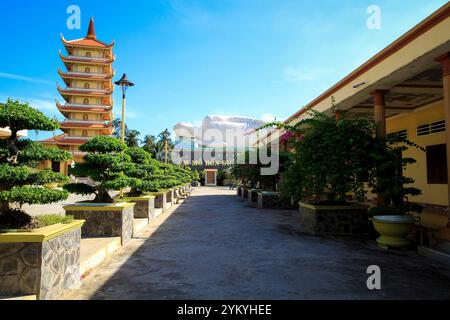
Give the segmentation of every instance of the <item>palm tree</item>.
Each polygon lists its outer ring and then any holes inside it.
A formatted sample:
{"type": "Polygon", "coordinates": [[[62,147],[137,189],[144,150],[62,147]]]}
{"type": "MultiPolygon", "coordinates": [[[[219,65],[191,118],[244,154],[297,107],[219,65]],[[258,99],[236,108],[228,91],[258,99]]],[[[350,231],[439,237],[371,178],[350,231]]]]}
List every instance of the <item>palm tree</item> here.
{"type": "Polygon", "coordinates": [[[140,132],[136,130],[127,130],[126,128],[125,135],[125,142],[128,147],[139,147],[140,139],[139,140],[140,132]]]}
{"type": "MultiPolygon", "coordinates": [[[[114,129],[113,136],[116,138],[120,139],[121,138],[122,124],[122,120],[119,118],[117,118],[113,120],[112,123],[114,129]]],[[[127,125],[125,125],[125,135],[127,135],[128,129],[127,125]]]]}
{"type": "Polygon", "coordinates": [[[157,152],[157,146],[156,137],[153,135],[146,135],[143,140],[143,149],[152,154],[153,158],[156,158],[157,152]]]}
{"type": "Polygon", "coordinates": [[[169,161],[169,155],[172,150],[173,150],[174,146],[174,144],[170,137],[171,135],[170,130],[166,129],[158,135],[158,139],[159,139],[156,145],[157,147],[157,152],[160,160],[169,161]],[[166,156],[166,152],[167,150],[167,154],[166,156]]]}

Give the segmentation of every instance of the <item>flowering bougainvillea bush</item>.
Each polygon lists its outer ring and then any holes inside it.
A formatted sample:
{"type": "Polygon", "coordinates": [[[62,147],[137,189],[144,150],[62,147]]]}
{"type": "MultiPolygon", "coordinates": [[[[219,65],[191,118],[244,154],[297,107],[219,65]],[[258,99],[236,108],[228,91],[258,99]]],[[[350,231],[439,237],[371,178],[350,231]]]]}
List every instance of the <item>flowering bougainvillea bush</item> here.
{"type": "Polygon", "coordinates": [[[376,125],[372,120],[364,118],[352,119],[346,119],[344,113],[340,120],[322,113],[311,112],[308,118],[292,126],[281,123],[269,123],[268,127],[278,127],[290,133],[285,137],[294,149],[291,153],[283,175],[281,188],[284,196],[290,197],[297,201],[306,201],[318,203],[341,204],[346,203],[350,195],[358,201],[363,201],[368,190],[377,193],[385,198],[387,207],[401,208],[409,196],[420,194],[420,190],[410,186],[414,181],[411,177],[404,177],[403,171],[406,166],[415,162],[413,158],[401,157],[402,152],[411,147],[421,148],[406,139],[396,136],[389,136],[386,142],[376,139],[376,125]]]}

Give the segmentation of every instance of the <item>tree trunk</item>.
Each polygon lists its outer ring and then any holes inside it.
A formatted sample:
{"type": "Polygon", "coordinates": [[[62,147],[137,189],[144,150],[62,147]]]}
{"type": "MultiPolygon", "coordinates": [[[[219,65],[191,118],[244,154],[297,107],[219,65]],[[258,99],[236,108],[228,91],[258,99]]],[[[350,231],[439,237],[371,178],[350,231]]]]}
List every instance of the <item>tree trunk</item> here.
{"type": "Polygon", "coordinates": [[[94,202],[99,203],[114,203],[114,201],[110,195],[109,194],[107,190],[101,189],[100,189],[97,194],[95,200],[94,198],[94,202]]]}

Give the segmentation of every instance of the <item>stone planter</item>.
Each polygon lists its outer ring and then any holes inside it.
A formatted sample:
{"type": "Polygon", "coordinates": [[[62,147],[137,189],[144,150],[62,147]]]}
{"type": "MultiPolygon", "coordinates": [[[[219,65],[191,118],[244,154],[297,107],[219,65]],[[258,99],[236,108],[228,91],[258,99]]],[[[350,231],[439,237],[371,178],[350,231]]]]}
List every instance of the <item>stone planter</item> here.
{"type": "Polygon", "coordinates": [[[147,196],[133,197],[115,198],[115,201],[119,203],[122,202],[131,202],[136,204],[134,207],[134,219],[148,219],[148,223],[155,218],[155,196],[145,195],[147,196]]]}
{"type": "Polygon", "coordinates": [[[247,191],[248,193],[248,195],[247,199],[248,203],[252,206],[257,207],[258,203],[258,192],[262,191],[261,190],[255,189],[251,189],[247,191]]]}
{"type": "Polygon", "coordinates": [[[174,190],[172,189],[170,189],[166,191],[166,209],[170,208],[174,203],[175,202],[174,195],[174,190]]]}
{"type": "Polygon", "coordinates": [[[277,192],[261,191],[263,192],[258,192],[258,208],[263,209],[279,209],[283,208],[283,205],[280,198],[280,194],[281,193],[277,192]]]}
{"type": "Polygon", "coordinates": [[[241,199],[244,200],[244,201],[248,199],[248,192],[249,188],[245,187],[242,187],[241,192],[241,199]]]}
{"type": "Polygon", "coordinates": [[[162,214],[166,210],[167,202],[166,196],[166,192],[155,192],[151,194],[154,196],[155,196],[154,202],[155,210],[155,218],[162,214]]]}
{"type": "Polygon", "coordinates": [[[300,231],[314,235],[335,235],[339,236],[354,235],[360,235],[367,234],[368,230],[368,217],[367,213],[368,207],[356,204],[354,205],[330,206],[322,205],[313,205],[300,202],[299,204],[300,220],[300,231]]]}
{"type": "Polygon", "coordinates": [[[63,293],[68,290],[77,288],[80,283],[80,250],[81,228],[84,221],[76,220],[67,224],[57,224],[43,228],[33,230],[29,232],[22,232],[0,233],[0,296],[9,296],[14,297],[18,296],[35,295],[38,300],[55,300],[63,293]]]}
{"type": "Polygon", "coordinates": [[[121,237],[122,246],[124,245],[132,238],[133,230],[134,208],[136,204],[134,203],[123,202],[110,204],[100,203],[80,203],[69,205],[63,207],[66,212],[66,215],[72,215],[77,219],[81,219],[85,220],[82,230],[82,235],[90,237],[121,237]]]}

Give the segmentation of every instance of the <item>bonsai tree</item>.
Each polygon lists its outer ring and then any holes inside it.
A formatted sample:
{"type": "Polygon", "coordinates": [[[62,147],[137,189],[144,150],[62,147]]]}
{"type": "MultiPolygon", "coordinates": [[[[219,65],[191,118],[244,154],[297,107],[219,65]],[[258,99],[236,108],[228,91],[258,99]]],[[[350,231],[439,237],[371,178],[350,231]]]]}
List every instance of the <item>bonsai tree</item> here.
{"type": "Polygon", "coordinates": [[[423,206],[416,204],[411,204],[408,197],[417,196],[421,194],[421,190],[412,186],[415,181],[413,178],[405,176],[404,172],[408,165],[416,163],[415,159],[403,156],[404,152],[411,147],[425,151],[420,146],[399,135],[388,135],[386,142],[379,142],[377,151],[376,166],[370,177],[369,185],[373,188],[373,192],[382,197],[383,203],[369,210],[371,215],[401,215],[413,212],[421,213],[423,206]]]}
{"type": "Polygon", "coordinates": [[[128,177],[125,173],[133,167],[130,155],[124,152],[126,149],[126,145],[116,138],[105,136],[99,136],[90,140],[79,148],[80,150],[87,153],[84,157],[84,162],[78,163],[70,170],[71,174],[82,177],[88,177],[97,183],[94,186],[82,183],[66,184],[63,188],[72,193],[85,195],[96,194],[94,202],[99,203],[113,203],[114,201],[108,191],[123,189],[133,184],[133,178],[128,177]]]}
{"type": "Polygon", "coordinates": [[[27,139],[18,139],[18,131],[25,130],[54,131],[59,127],[58,122],[50,119],[27,103],[22,103],[8,99],[6,103],[0,103],[0,127],[9,127],[11,134],[8,138],[0,140],[0,229],[27,229],[37,227],[37,221],[21,210],[22,204],[47,204],[67,199],[68,195],[67,191],[46,189],[41,186],[48,183],[61,183],[69,180],[66,176],[47,170],[40,170],[36,169],[37,164],[45,160],[56,161],[68,161],[72,156],[63,150],[46,148],[40,144],[27,139]]]}
{"type": "Polygon", "coordinates": [[[192,170],[192,181],[195,182],[200,182],[200,175],[198,171],[199,170],[192,170]]]}
{"type": "Polygon", "coordinates": [[[156,192],[160,187],[160,183],[157,177],[159,177],[162,173],[159,166],[159,162],[153,159],[150,153],[144,150],[143,148],[134,147],[126,149],[126,153],[130,158],[133,165],[128,167],[126,174],[128,177],[133,178],[131,181],[131,189],[128,195],[135,197],[142,196],[146,192],[156,192]]]}
{"type": "Polygon", "coordinates": [[[160,170],[154,174],[154,178],[158,180],[161,189],[169,189],[192,181],[192,171],[188,168],[184,168],[178,165],[162,163],[159,163],[160,170]]]}

